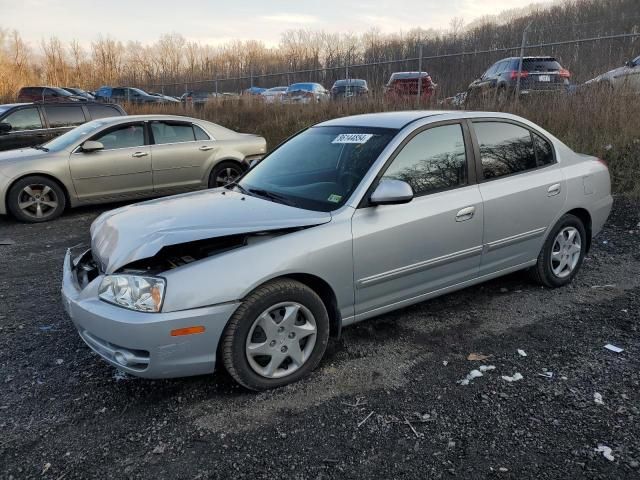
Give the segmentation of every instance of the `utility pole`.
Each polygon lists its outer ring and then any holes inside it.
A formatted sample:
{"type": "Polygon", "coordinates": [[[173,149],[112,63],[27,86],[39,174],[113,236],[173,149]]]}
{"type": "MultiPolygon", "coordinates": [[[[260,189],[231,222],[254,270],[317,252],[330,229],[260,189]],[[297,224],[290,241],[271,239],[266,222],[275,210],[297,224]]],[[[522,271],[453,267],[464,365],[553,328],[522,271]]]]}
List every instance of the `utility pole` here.
{"type": "Polygon", "coordinates": [[[527,25],[523,31],[519,62],[517,79],[516,84],[516,101],[519,101],[520,97],[521,85],[521,78],[523,66],[523,60],[527,39],[527,34],[533,23],[533,21],[527,25]]]}
{"type": "Polygon", "coordinates": [[[422,91],[422,75],[421,77],[422,69],[423,46],[421,39],[420,41],[419,46],[418,71],[418,81],[417,98],[416,100],[418,105],[420,104],[422,91]]]}

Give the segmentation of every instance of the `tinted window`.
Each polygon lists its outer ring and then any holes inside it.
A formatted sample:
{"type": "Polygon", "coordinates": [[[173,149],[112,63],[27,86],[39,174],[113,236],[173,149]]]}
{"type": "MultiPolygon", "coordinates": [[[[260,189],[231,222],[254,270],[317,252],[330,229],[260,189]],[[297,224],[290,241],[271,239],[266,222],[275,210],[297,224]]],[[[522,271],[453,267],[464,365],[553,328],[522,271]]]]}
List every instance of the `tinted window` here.
{"type": "Polygon", "coordinates": [[[542,166],[547,165],[554,163],[554,158],[553,149],[550,143],[546,140],[540,136],[534,133],[533,136],[538,166],[542,166]]]}
{"type": "Polygon", "coordinates": [[[535,168],[537,167],[536,157],[532,139],[529,130],[515,125],[501,122],[474,122],[474,128],[479,142],[484,179],[489,179],[504,176],[535,168]]]}
{"type": "Polygon", "coordinates": [[[466,154],[463,134],[461,125],[448,125],[429,129],[418,134],[404,146],[402,150],[396,157],[385,173],[383,177],[406,181],[413,189],[415,194],[419,195],[466,184],[467,180],[466,154]]]}
{"type": "Polygon", "coordinates": [[[82,107],[78,106],[44,106],[45,113],[51,128],[63,127],[80,125],[85,122],[85,119],[82,107]]]}
{"type": "Polygon", "coordinates": [[[155,144],[177,143],[195,141],[193,127],[189,124],[158,122],[152,122],[151,127],[155,144]]]}
{"type": "Polygon", "coordinates": [[[195,132],[195,136],[196,140],[200,141],[203,140],[210,140],[209,136],[203,129],[196,125],[193,125],[194,130],[195,132]]]}
{"type": "Polygon", "coordinates": [[[497,67],[497,64],[495,64],[489,68],[485,73],[484,75],[485,77],[489,77],[493,75],[496,71],[497,67]]]}
{"type": "Polygon", "coordinates": [[[11,124],[13,130],[19,131],[22,130],[30,130],[42,128],[41,120],[38,112],[36,108],[27,108],[18,110],[10,114],[2,120],[2,122],[11,124]]]}
{"type": "Polygon", "coordinates": [[[120,88],[116,88],[112,89],[112,96],[124,96],[124,89],[120,88]]]}
{"type": "Polygon", "coordinates": [[[137,146],[144,146],[144,129],[142,124],[129,124],[129,125],[118,127],[101,134],[92,139],[93,140],[101,142],[104,146],[104,150],[112,149],[138,147],[137,146]]]}
{"type": "Polygon", "coordinates": [[[523,61],[523,70],[528,71],[557,71],[561,69],[561,65],[554,59],[539,59],[525,58],[523,61]]]}
{"type": "Polygon", "coordinates": [[[86,106],[92,119],[97,119],[116,116],[121,116],[121,113],[116,109],[108,106],[102,105],[97,105],[91,104],[86,106]]]}

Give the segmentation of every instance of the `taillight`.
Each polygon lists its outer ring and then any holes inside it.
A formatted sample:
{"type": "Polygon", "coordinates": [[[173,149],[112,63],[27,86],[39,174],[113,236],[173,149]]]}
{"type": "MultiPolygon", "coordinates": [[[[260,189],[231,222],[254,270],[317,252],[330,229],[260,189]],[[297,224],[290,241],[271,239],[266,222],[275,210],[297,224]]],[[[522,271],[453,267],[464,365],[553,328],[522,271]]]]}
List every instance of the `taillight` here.
{"type": "Polygon", "coordinates": [[[597,161],[601,163],[603,165],[608,169],[608,165],[606,161],[605,160],[601,158],[597,158],[597,161]]]}
{"type": "MultiPolygon", "coordinates": [[[[517,80],[518,76],[518,71],[516,70],[511,72],[511,80],[517,80]]],[[[529,76],[529,72],[524,70],[520,72],[520,78],[526,78],[529,76]]]]}
{"type": "Polygon", "coordinates": [[[565,69],[560,69],[559,74],[560,77],[563,78],[567,79],[571,77],[571,74],[569,70],[565,69]]]}

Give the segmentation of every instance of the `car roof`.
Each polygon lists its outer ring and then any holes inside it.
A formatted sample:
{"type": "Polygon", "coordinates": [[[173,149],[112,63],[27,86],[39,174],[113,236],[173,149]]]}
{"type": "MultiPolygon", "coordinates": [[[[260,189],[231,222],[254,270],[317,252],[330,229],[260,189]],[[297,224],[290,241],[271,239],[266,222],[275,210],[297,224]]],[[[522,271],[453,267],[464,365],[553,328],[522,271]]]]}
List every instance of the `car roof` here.
{"type": "Polygon", "coordinates": [[[442,120],[450,120],[480,118],[501,118],[520,121],[526,123],[532,123],[523,118],[512,114],[500,112],[478,111],[450,110],[416,110],[414,111],[403,111],[366,114],[344,117],[326,121],[315,125],[323,127],[329,126],[344,127],[359,127],[382,128],[401,129],[416,121],[424,119],[430,119],[437,122],[443,116],[442,120]]]}
{"type": "Polygon", "coordinates": [[[21,103],[16,103],[4,104],[0,104],[0,107],[8,109],[24,106],[33,105],[33,102],[23,102],[21,103]]]}
{"type": "Polygon", "coordinates": [[[330,120],[317,124],[316,126],[333,126],[356,127],[389,128],[400,129],[408,124],[420,119],[449,112],[441,111],[419,111],[405,111],[389,112],[365,114],[343,117],[330,120]]]}

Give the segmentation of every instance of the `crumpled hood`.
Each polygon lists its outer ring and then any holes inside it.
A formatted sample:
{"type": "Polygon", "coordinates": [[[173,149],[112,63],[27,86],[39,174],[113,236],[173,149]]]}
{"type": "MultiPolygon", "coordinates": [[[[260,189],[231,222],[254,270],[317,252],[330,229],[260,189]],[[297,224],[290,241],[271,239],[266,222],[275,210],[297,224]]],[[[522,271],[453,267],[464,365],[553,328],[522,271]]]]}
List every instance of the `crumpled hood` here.
{"type": "Polygon", "coordinates": [[[47,156],[48,153],[41,150],[36,149],[32,148],[24,148],[26,149],[12,150],[4,151],[0,152],[0,170],[4,166],[10,164],[18,162],[29,159],[29,160],[47,156]]]}
{"type": "Polygon", "coordinates": [[[153,256],[164,247],[193,241],[238,234],[317,225],[329,222],[332,214],[301,209],[242,194],[238,192],[221,188],[173,196],[140,203],[113,210],[100,215],[91,225],[92,253],[104,273],[111,273],[132,262],[153,256]]]}

